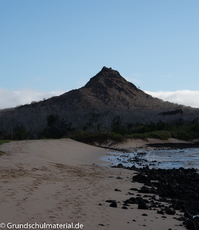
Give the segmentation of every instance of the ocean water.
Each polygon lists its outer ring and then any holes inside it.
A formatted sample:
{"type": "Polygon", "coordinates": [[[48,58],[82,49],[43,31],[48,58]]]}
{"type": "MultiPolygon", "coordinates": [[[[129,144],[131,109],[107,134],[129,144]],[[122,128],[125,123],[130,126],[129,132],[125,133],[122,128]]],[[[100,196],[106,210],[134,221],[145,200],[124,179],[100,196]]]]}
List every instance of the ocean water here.
{"type": "Polygon", "coordinates": [[[112,152],[108,152],[108,155],[102,158],[103,161],[107,161],[110,162],[110,165],[117,165],[120,163],[127,167],[131,167],[133,165],[139,168],[145,166],[149,166],[149,168],[157,168],[168,169],[177,168],[177,169],[181,167],[186,168],[195,168],[199,170],[199,148],[186,148],[186,149],[164,150],[145,150],[143,151],[139,150],[135,152],[131,153],[112,152]]]}

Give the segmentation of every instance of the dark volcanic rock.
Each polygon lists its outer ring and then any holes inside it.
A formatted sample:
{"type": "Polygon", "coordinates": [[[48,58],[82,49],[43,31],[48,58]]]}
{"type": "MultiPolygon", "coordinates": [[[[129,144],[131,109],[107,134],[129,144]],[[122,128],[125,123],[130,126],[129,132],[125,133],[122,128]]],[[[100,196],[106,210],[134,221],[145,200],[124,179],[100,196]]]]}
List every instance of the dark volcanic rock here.
{"type": "Polygon", "coordinates": [[[134,176],[133,177],[133,181],[139,182],[142,183],[146,183],[150,181],[147,176],[146,176],[142,174],[138,174],[134,176]]]}
{"type": "Polygon", "coordinates": [[[132,197],[130,198],[123,202],[125,203],[122,205],[127,206],[128,206],[132,204],[138,204],[138,209],[148,209],[148,207],[147,203],[149,203],[149,201],[142,198],[143,197],[138,197],[134,198],[136,197],[132,197]]]}
{"type": "Polygon", "coordinates": [[[191,219],[188,220],[184,222],[184,223],[187,229],[192,230],[198,230],[199,228],[197,228],[197,223],[195,223],[195,221],[191,219]]]}
{"type": "Polygon", "coordinates": [[[140,193],[149,193],[153,192],[154,194],[155,190],[150,188],[149,188],[145,186],[143,186],[143,188],[142,186],[140,190],[137,191],[140,193]]]}
{"type": "Polygon", "coordinates": [[[145,202],[141,201],[140,201],[138,205],[138,209],[148,209],[148,207],[145,202]]]}
{"type": "Polygon", "coordinates": [[[110,204],[110,207],[115,207],[116,208],[117,207],[117,203],[118,202],[114,201],[110,204]]]}
{"type": "Polygon", "coordinates": [[[175,210],[167,207],[165,210],[166,214],[171,215],[175,215],[176,211],[175,213],[175,210]]]}
{"type": "Polygon", "coordinates": [[[111,203],[115,202],[115,200],[106,200],[107,203],[111,203]]]}
{"type": "Polygon", "coordinates": [[[157,213],[157,214],[161,214],[164,215],[164,211],[161,209],[162,210],[158,210],[157,213]]]}
{"type": "Polygon", "coordinates": [[[113,191],[121,192],[121,190],[117,189],[116,189],[113,191]]]}
{"type": "MultiPolygon", "coordinates": [[[[157,210],[157,213],[162,214],[175,215],[176,211],[177,210],[184,214],[184,216],[176,217],[174,218],[183,222],[187,229],[199,230],[199,174],[196,169],[186,169],[182,168],[178,169],[151,169],[147,166],[143,168],[129,167],[123,167],[124,169],[133,170],[137,171],[137,175],[133,176],[132,182],[138,182],[146,184],[138,191],[143,193],[148,192],[155,194],[150,197],[149,201],[137,196],[138,197],[132,197],[128,199],[124,202],[124,205],[138,204],[139,208],[145,208],[150,209],[157,210]],[[170,204],[169,207],[164,206],[161,202],[165,202],[170,204]]],[[[134,191],[134,188],[129,189],[134,191]]]]}
{"type": "MultiPolygon", "coordinates": [[[[142,169],[136,169],[141,173],[133,177],[133,181],[137,181],[140,182],[140,178],[147,178],[147,183],[151,183],[151,185],[154,185],[156,193],[160,196],[160,201],[165,201],[171,203],[171,207],[167,207],[158,211],[159,214],[163,214],[165,213],[171,215],[175,215],[175,210],[179,210],[184,213],[184,218],[178,219],[182,221],[184,220],[184,224],[187,229],[199,229],[199,218],[192,218],[199,213],[199,175],[195,169],[182,169],[184,168],[176,169],[150,169],[146,167],[142,169]],[[153,182],[150,180],[156,180],[159,182],[153,182]]],[[[148,192],[148,187],[147,189],[146,186],[142,189],[148,192]]]]}
{"type": "Polygon", "coordinates": [[[195,142],[193,143],[161,143],[147,144],[148,147],[162,148],[177,149],[192,148],[199,148],[199,142],[195,142]]]}
{"type": "Polygon", "coordinates": [[[122,179],[122,178],[118,176],[116,179],[122,179]]]}

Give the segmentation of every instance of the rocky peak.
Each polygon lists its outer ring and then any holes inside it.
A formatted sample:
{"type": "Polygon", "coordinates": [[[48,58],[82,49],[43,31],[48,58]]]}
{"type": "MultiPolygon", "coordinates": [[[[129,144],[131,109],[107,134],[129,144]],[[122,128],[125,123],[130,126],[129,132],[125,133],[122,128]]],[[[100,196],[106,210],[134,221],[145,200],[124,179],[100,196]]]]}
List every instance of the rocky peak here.
{"type": "Polygon", "coordinates": [[[114,88],[122,90],[122,88],[123,88],[125,92],[125,89],[130,87],[132,89],[137,90],[137,87],[131,83],[127,82],[120,74],[118,71],[111,69],[113,68],[108,68],[104,66],[100,72],[96,75],[90,79],[90,81],[83,87],[86,88],[96,88],[94,89],[103,88],[114,88]]]}
{"type": "Polygon", "coordinates": [[[118,71],[111,69],[113,68],[108,68],[104,66],[101,71],[97,74],[97,75],[101,76],[99,75],[104,76],[110,78],[116,78],[121,77],[121,76],[118,71]]]}

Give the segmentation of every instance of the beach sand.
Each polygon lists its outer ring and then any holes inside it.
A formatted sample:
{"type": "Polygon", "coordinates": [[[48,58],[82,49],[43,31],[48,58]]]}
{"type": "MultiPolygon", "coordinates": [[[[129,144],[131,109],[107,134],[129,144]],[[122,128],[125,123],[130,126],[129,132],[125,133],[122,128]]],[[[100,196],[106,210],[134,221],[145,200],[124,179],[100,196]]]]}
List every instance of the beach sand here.
{"type": "MultiPolygon", "coordinates": [[[[124,169],[112,168],[101,161],[99,158],[105,156],[108,150],[88,145],[69,139],[62,139],[58,140],[43,140],[15,141],[1,145],[0,150],[7,153],[0,157],[0,223],[24,224],[45,223],[52,224],[79,223],[83,225],[85,230],[93,230],[97,229],[106,230],[119,230],[123,229],[128,230],[141,230],[145,229],[150,230],[186,229],[182,226],[179,226],[181,222],[175,219],[179,215],[165,215],[157,214],[157,210],[146,210],[138,209],[136,204],[129,206],[128,209],[122,209],[124,201],[131,197],[136,197],[138,193],[129,189],[132,188],[141,188],[143,185],[139,183],[132,183],[132,178],[137,172],[124,169]],[[110,207],[106,200],[117,200],[117,208],[110,207]],[[115,191],[117,189],[122,191],[115,191]]],[[[116,146],[118,148],[132,148],[141,147],[150,142],[158,141],[150,139],[149,141],[133,140],[127,142],[116,146]]],[[[10,224],[6,227],[9,229],[10,224]]]]}

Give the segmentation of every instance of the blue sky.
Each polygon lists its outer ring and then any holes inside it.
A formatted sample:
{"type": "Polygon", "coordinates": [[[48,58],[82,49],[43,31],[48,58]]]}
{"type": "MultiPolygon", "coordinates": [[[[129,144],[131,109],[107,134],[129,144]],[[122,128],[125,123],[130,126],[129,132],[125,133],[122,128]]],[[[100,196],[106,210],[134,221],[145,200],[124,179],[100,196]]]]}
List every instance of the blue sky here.
{"type": "Polygon", "coordinates": [[[187,104],[192,106],[199,107],[199,100],[197,100],[199,93],[199,67],[198,63],[199,57],[199,0],[181,0],[102,0],[98,1],[84,0],[56,0],[0,0],[0,97],[0,108],[8,107],[33,101],[59,94],[82,86],[92,77],[100,71],[103,66],[111,67],[119,71],[121,75],[145,91],[163,99],[174,100],[185,105],[185,99],[189,98],[187,104]]]}

